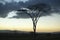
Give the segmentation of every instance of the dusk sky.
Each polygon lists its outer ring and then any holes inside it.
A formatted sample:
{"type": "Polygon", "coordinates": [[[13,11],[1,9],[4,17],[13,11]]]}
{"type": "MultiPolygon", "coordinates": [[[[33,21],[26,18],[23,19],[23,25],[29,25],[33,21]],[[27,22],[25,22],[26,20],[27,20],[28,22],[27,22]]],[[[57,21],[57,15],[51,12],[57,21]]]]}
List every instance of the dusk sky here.
{"type": "MultiPolygon", "coordinates": [[[[13,10],[20,9],[18,7],[16,9],[13,8],[15,5],[11,7],[12,9],[9,8],[9,6],[8,7],[4,6],[2,7],[0,6],[0,9],[1,11],[0,11],[0,30],[19,30],[19,31],[27,31],[30,32],[30,31],[33,31],[33,24],[31,18],[12,18],[12,19],[10,19],[8,18],[8,14],[11,18],[12,16],[16,16],[16,15],[19,16],[19,15],[17,15],[16,11],[13,10]],[[5,9],[7,10],[4,10],[4,7],[6,7],[5,9]],[[3,8],[2,10],[1,8],[3,8]],[[8,10],[9,10],[9,11],[8,10]],[[8,11],[8,12],[7,11],[8,11]]],[[[41,1],[43,3],[49,4],[51,6],[53,12],[50,13],[50,14],[46,14],[47,15],[43,14],[43,16],[40,17],[37,24],[37,29],[36,30],[37,32],[60,32],[60,5],[59,5],[59,2],[58,2],[59,0],[57,1],[57,0],[54,1],[47,0],[44,2],[44,1],[41,1]],[[49,2],[50,1],[50,3],[46,3],[48,1],[49,2]],[[52,3],[54,3],[52,4],[52,3]],[[55,5],[55,4],[57,4],[55,5]],[[58,4],[58,5],[57,5],[58,4]],[[45,16],[44,15],[45,15],[45,16]]],[[[30,2],[33,4],[32,2],[34,2],[34,0],[33,1],[28,1],[28,0],[15,0],[16,2],[23,1],[23,2],[26,2],[26,3],[30,2]],[[27,2],[26,1],[27,1],[27,2]]],[[[4,2],[2,0],[0,1],[1,4],[2,2],[4,3],[6,1],[6,2],[10,2],[10,1],[6,0],[4,2]]],[[[25,15],[23,14],[23,16],[25,15]]],[[[29,3],[29,4],[31,4],[29,3]]],[[[7,4],[7,5],[9,5],[7,4]]],[[[12,0],[11,0],[12,1],[12,0]]],[[[5,4],[6,5],[6,4],[5,4]]],[[[28,17],[28,16],[27,17],[28,17]]]]}

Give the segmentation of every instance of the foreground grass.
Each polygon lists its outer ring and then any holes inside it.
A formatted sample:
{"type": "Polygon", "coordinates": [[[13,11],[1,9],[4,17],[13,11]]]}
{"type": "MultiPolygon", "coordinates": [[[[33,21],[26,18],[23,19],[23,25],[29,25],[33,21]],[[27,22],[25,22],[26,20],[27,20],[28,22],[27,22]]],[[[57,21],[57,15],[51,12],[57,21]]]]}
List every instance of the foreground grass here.
{"type": "MultiPolygon", "coordinates": [[[[31,33],[0,33],[0,40],[34,40],[33,33],[34,32],[29,32],[31,33]]],[[[47,33],[36,33],[36,35],[35,40],[60,40],[60,34],[58,33],[59,34],[47,33]]]]}

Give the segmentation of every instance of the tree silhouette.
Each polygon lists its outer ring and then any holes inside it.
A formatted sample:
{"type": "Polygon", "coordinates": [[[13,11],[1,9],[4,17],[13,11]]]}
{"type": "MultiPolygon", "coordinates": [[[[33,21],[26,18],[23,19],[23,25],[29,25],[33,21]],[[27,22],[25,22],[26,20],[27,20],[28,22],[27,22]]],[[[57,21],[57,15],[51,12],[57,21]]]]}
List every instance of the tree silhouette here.
{"type": "MultiPolygon", "coordinates": [[[[42,3],[42,4],[37,4],[27,7],[29,10],[26,9],[17,10],[17,11],[23,11],[25,13],[26,12],[26,14],[28,14],[31,18],[33,23],[34,37],[35,38],[35,34],[36,34],[36,26],[37,26],[37,23],[39,19],[41,17],[43,11],[44,13],[46,12],[47,13],[51,9],[50,6],[42,3]]],[[[34,40],[35,40],[35,39],[34,40]]]]}

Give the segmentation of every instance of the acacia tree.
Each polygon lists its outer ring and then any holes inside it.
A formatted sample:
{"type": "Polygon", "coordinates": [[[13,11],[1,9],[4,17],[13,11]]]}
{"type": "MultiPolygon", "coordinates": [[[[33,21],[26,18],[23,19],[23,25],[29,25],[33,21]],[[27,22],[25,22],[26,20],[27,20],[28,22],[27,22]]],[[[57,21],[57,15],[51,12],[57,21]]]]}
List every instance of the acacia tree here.
{"type": "Polygon", "coordinates": [[[27,7],[29,9],[25,10],[18,10],[16,11],[21,11],[27,14],[31,17],[33,24],[34,35],[35,37],[37,23],[39,19],[43,13],[49,13],[47,12],[51,9],[49,5],[43,4],[37,4],[27,7]]]}
{"type": "Polygon", "coordinates": [[[30,18],[31,16],[33,23],[33,27],[34,33],[35,35],[37,23],[39,19],[43,14],[44,13],[48,13],[50,11],[51,7],[49,5],[41,3],[42,4],[36,4],[28,7],[32,12],[32,16],[30,13],[30,18]]]}

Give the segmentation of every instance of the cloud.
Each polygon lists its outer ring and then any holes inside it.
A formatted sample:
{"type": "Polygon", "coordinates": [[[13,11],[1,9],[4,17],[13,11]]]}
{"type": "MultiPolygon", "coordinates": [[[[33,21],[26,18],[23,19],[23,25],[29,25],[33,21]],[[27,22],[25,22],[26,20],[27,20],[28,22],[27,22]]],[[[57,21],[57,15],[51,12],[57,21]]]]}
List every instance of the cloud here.
{"type": "Polygon", "coordinates": [[[9,12],[6,18],[26,18],[37,17],[35,16],[39,17],[39,15],[41,16],[45,16],[50,14],[48,13],[47,15],[47,11],[50,10],[45,8],[44,10],[45,5],[43,8],[43,9],[40,10],[41,12],[41,13],[38,14],[39,11],[38,11],[40,8],[37,10],[33,10],[26,8],[22,8],[19,10],[9,12]],[[41,11],[43,11],[45,12],[43,12],[41,11]],[[32,14],[32,12],[33,12],[33,13],[32,14]],[[42,15],[40,15],[40,14],[41,14],[42,15]]]}
{"type": "MultiPolygon", "coordinates": [[[[5,18],[9,13],[10,12],[14,10],[18,10],[22,7],[29,7],[34,5],[38,3],[41,4],[39,3],[43,3],[49,5],[50,5],[51,9],[52,10],[48,13],[44,13],[40,16],[47,16],[52,14],[53,13],[60,14],[60,0],[37,0],[39,1],[35,0],[30,0],[24,3],[25,2],[19,1],[18,3],[16,2],[11,3],[13,2],[9,3],[4,1],[6,0],[0,0],[0,17],[1,17],[5,18]],[[1,1],[6,3],[4,6],[1,2],[1,1]]],[[[29,16],[26,14],[16,14],[18,15],[13,17],[15,18],[22,18],[26,17],[27,19],[27,15],[29,19],[29,16]],[[17,16],[18,16],[19,17],[17,17],[17,16]]],[[[39,6],[39,5],[38,4],[38,6],[39,6]]]]}
{"type": "Polygon", "coordinates": [[[5,5],[4,6],[1,2],[0,5],[0,17],[4,17],[3,18],[7,16],[8,13],[14,10],[17,10],[24,6],[24,3],[22,2],[18,2],[20,3],[15,2],[7,3],[7,1],[5,5]]]}

